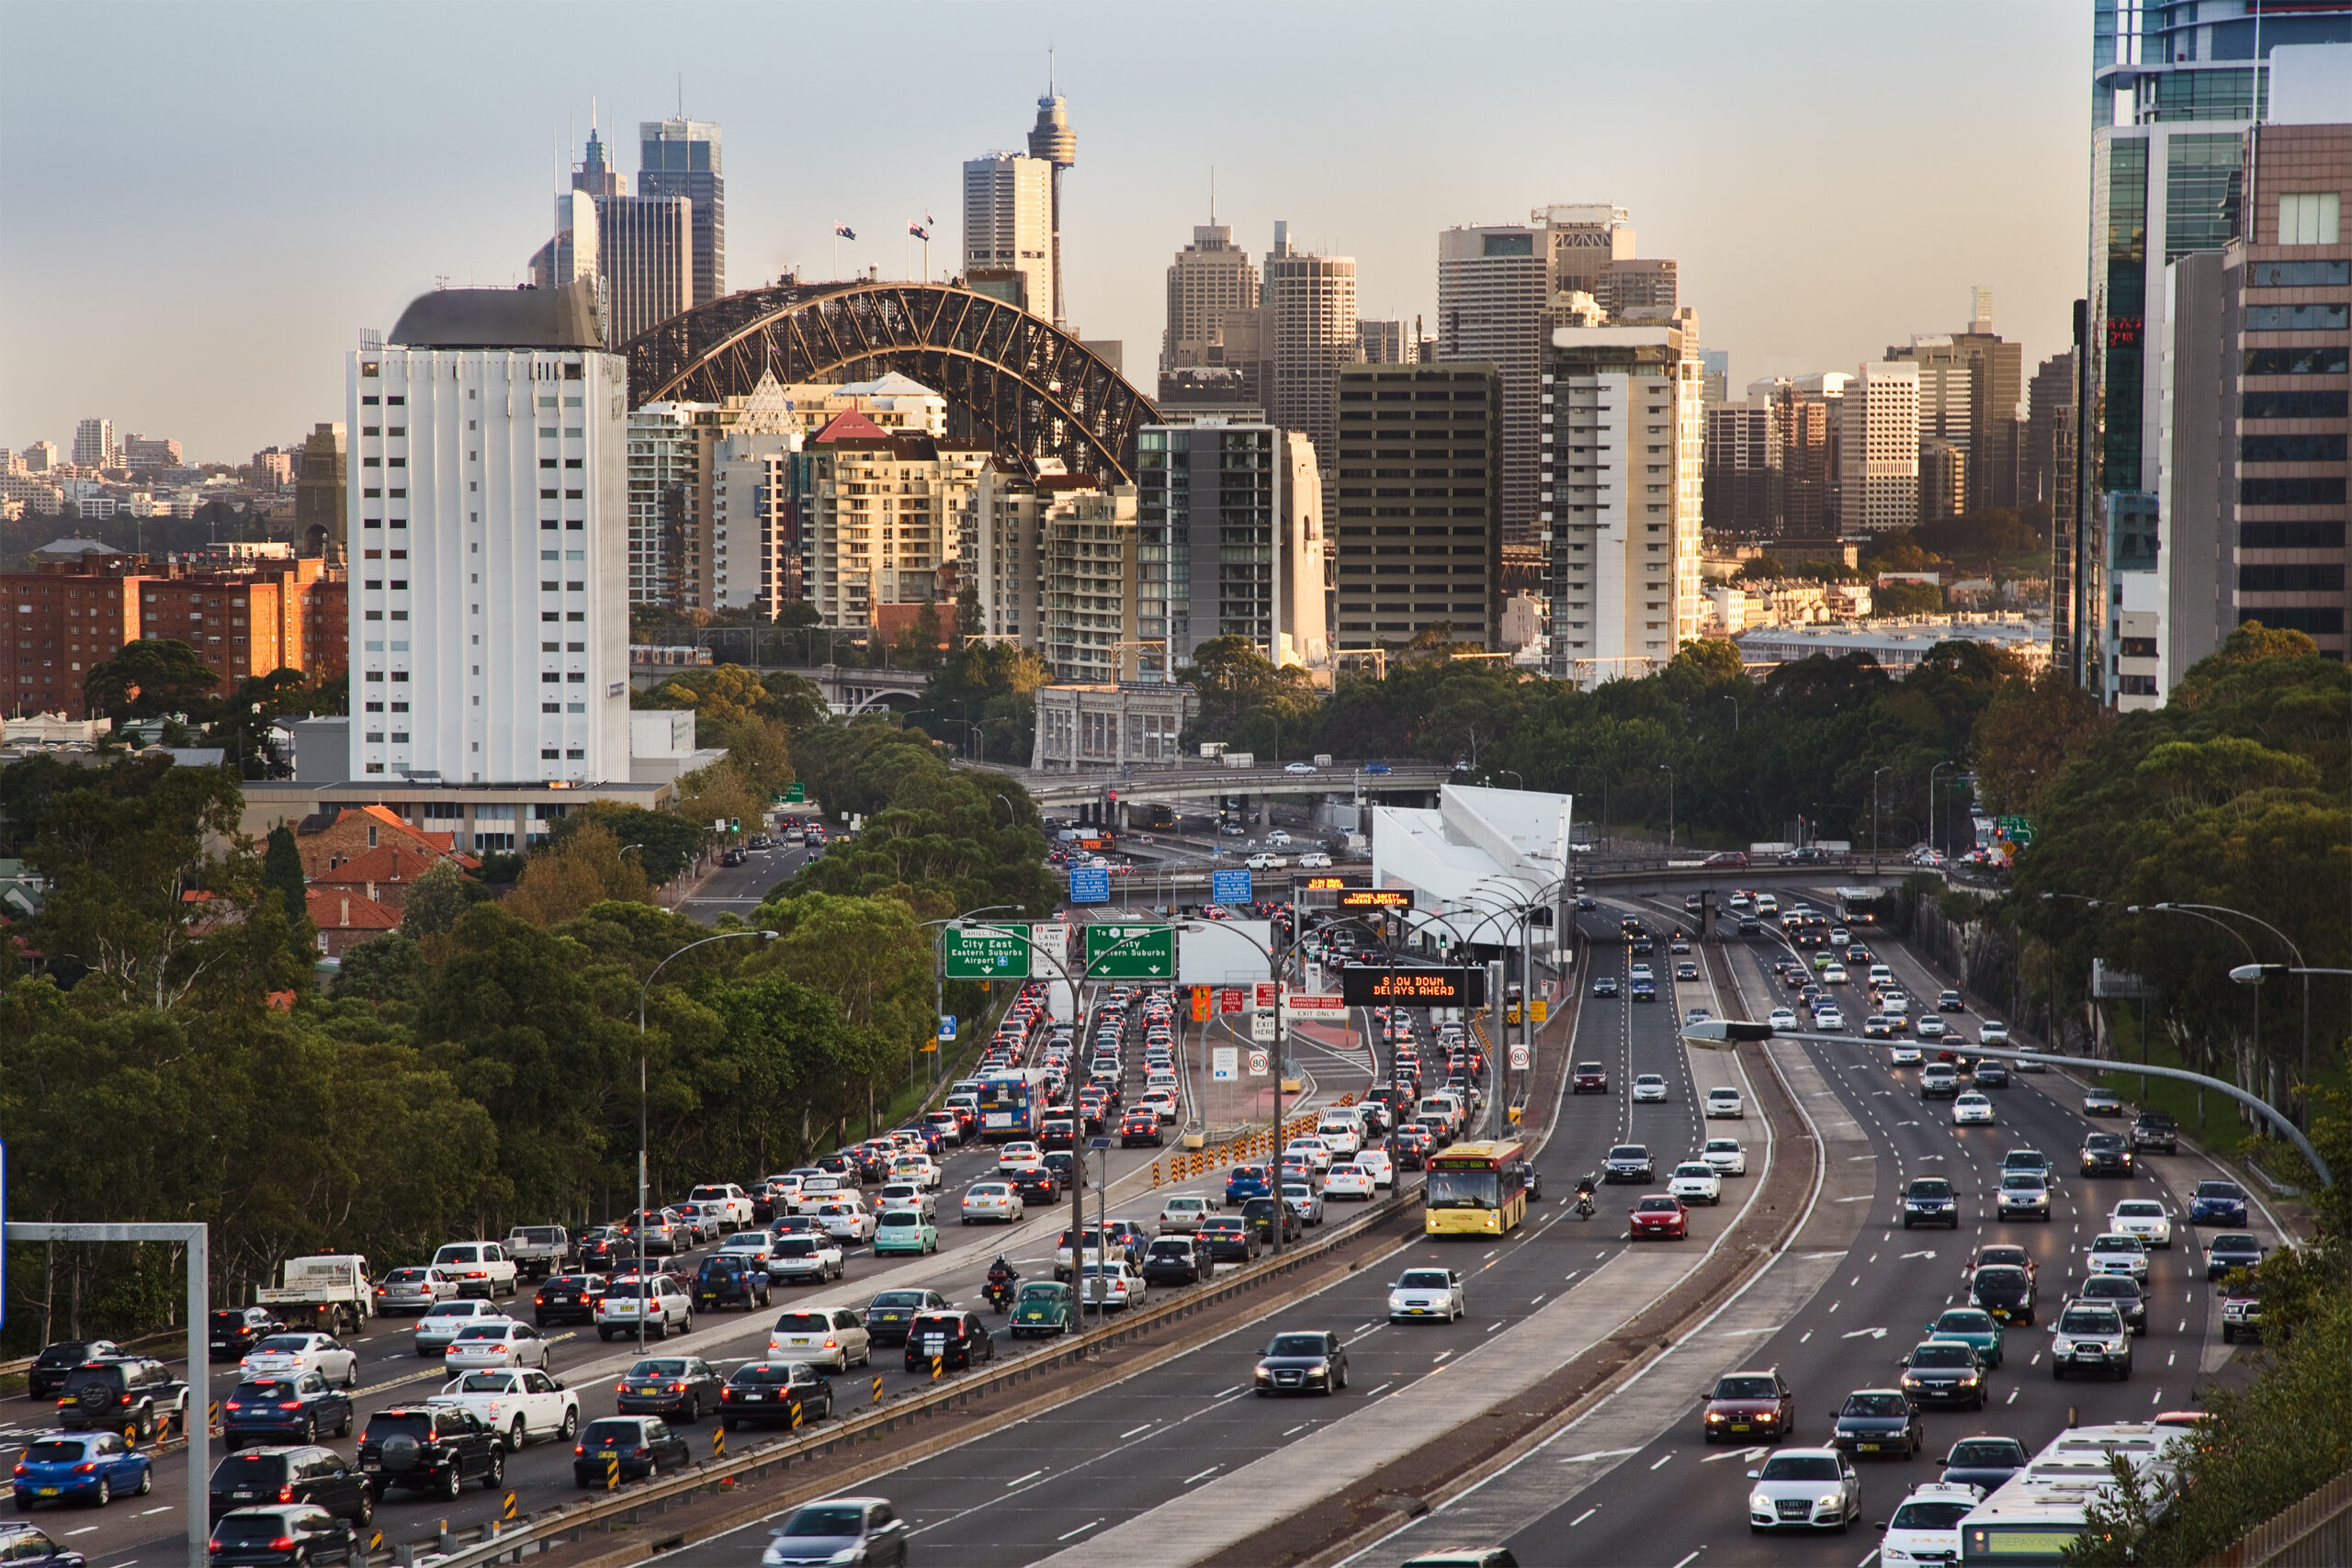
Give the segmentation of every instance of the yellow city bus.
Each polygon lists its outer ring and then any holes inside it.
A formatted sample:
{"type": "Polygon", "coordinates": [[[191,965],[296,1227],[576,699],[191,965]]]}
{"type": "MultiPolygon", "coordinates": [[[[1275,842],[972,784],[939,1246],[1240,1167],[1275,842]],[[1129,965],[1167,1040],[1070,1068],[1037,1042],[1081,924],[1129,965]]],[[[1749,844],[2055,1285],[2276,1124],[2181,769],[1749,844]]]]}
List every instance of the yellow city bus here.
{"type": "Polygon", "coordinates": [[[1523,1145],[1515,1139],[1460,1143],[1429,1157],[1424,1185],[1425,1233],[1432,1236],[1452,1235],[1498,1235],[1515,1229],[1525,1221],[1527,1207],[1527,1175],[1523,1145]]]}

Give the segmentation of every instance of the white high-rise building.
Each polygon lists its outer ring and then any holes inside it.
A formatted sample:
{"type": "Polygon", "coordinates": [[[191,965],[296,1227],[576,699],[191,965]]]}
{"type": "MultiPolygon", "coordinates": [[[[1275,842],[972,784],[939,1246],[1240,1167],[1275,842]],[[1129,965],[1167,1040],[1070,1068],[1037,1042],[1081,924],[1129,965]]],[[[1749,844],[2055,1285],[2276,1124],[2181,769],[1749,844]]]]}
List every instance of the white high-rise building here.
{"type": "Polygon", "coordinates": [[[1010,152],[994,152],[964,163],[964,269],[967,282],[985,283],[988,274],[1018,274],[1022,286],[1022,303],[1033,313],[1052,320],[1055,305],[1053,199],[1054,165],[1044,160],[1010,152]]]}
{"type": "Polygon", "coordinates": [[[86,418],[78,422],[73,447],[73,462],[79,467],[103,468],[117,466],[119,451],[110,419],[86,418]]]}
{"type": "Polygon", "coordinates": [[[369,342],[347,360],[347,427],[354,432],[346,494],[350,570],[351,778],[429,779],[452,784],[593,784],[629,780],[626,499],[627,361],[600,350],[593,286],[583,280],[556,290],[445,289],[418,297],[381,346],[369,342]]]}
{"type": "Polygon", "coordinates": [[[1915,525],[1919,516],[1920,367],[1907,363],[1864,363],[1845,388],[1838,416],[1840,465],[1839,527],[1842,534],[1875,533],[1915,525]]]}
{"type": "Polygon", "coordinates": [[[1695,312],[1681,307],[1671,323],[1604,324],[1597,301],[1580,292],[1569,297],[1577,306],[1552,333],[1544,364],[1539,521],[1552,541],[1550,673],[1585,687],[1663,668],[1701,627],[1700,561],[1704,451],[1704,365],[1695,312]]]}

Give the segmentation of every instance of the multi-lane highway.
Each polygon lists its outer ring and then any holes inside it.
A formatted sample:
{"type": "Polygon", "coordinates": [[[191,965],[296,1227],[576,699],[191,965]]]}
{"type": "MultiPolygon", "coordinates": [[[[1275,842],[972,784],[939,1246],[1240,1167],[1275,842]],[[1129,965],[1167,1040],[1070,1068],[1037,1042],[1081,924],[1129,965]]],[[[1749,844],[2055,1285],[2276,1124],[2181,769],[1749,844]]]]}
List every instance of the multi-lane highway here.
{"type": "MultiPolygon", "coordinates": [[[[767,1334],[781,1312],[814,1305],[863,1307],[879,1290],[917,1286],[935,1288],[956,1305],[983,1309],[981,1290],[991,1258],[1002,1250],[1028,1279],[1048,1277],[1051,1248],[1068,1217],[1066,1201],[1011,1227],[960,1225],[956,1218],[961,1191],[995,1170],[996,1148],[978,1143],[944,1156],[938,1256],[876,1259],[863,1247],[850,1247],[847,1280],[818,1289],[777,1287],[770,1311],[699,1316],[691,1334],[669,1339],[650,1354],[703,1356],[723,1372],[763,1353],[767,1334]]],[[[169,1451],[158,1460],[153,1495],[119,1501],[104,1512],[58,1511],[40,1515],[44,1527],[99,1568],[118,1568],[176,1552],[184,1537],[185,1458],[169,1451]]],[[[504,1489],[518,1493],[517,1510],[525,1515],[573,1496],[570,1444],[548,1442],[508,1455],[502,1492],[470,1491],[449,1504],[395,1492],[378,1509],[377,1523],[389,1544],[423,1538],[446,1520],[458,1531],[499,1516],[504,1489]]],[[[359,1353],[359,1427],[373,1411],[426,1398],[446,1381],[437,1359],[419,1359],[413,1346],[413,1318],[374,1318],[352,1343],[359,1353]]],[[[582,1421],[615,1412],[615,1382],[635,1359],[634,1345],[602,1343],[591,1328],[550,1328],[550,1372],[581,1393],[582,1421]]],[[[1154,1188],[1152,1166],[1168,1164],[1164,1150],[1109,1150],[1108,1214],[1150,1226],[1162,1201],[1174,1191],[1222,1192],[1223,1173],[1154,1188]]],[[[1363,1091],[1370,1080],[1368,1056],[1333,1050],[1318,1054],[1300,1111],[1363,1091]]],[[[880,1378],[888,1394],[931,1382],[903,1371],[899,1351],[877,1349],[873,1365],[836,1379],[837,1394],[852,1408],[871,1400],[871,1380],[880,1378]]],[[[23,1403],[0,1414],[13,1418],[0,1433],[0,1456],[48,1424],[35,1406],[23,1403]]],[[[238,1382],[233,1365],[212,1368],[205,1381],[212,1401],[223,1399],[238,1382]]],[[[1001,1359],[1032,1352],[1038,1342],[1010,1340],[1000,1318],[990,1318],[1001,1359]]],[[[687,1434],[697,1456],[709,1451],[717,1423],[708,1416],[687,1434]]],[[[527,1321],[532,1300],[526,1284],[509,1309],[527,1321]]],[[[348,1457],[356,1446],[355,1438],[329,1443],[348,1457]]],[[[756,1178],[760,1173],[709,1173],[713,1179],[756,1178]]],[[[677,1265],[691,1271],[700,1251],[677,1265]]],[[[1198,1031],[1190,1031],[1187,1044],[1197,1051],[1198,1031]]],[[[1130,1053],[1139,1071],[1140,1047],[1130,1053]]]]}
{"type": "MultiPolygon", "coordinates": [[[[2242,1369],[2219,1341],[2218,1301],[2204,1280],[2195,1237],[2180,1219],[2186,1191],[2211,1170],[2193,1156],[2145,1158],[2132,1179],[2083,1179],[2075,1156],[2086,1133],[2117,1124],[2084,1119],[2075,1081],[2060,1074],[2023,1075],[1994,1091],[1996,1124],[1955,1128],[1949,1100],[1921,1101],[1917,1068],[1892,1069],[1883,1043],[1775,1046],[1771,1050],[1824,1141],[1823,1185],[1804,1229],[1745,1292],[1624,1389],[1524,1459],[1353,1560],[1391,1562],[1442,1544],[1509,1544],[1523,1562],[1870,1564],[1876,1552],[1873,1529],[1914,1485],[1935,1478],[1953,1441],[1977,1433],[2013,1436],[2037,1450],[2066,1425],[2071,1409],[2085,1422],[2144,1419],[2162,1410],[2193,1407],[2201,1382],[2242,1369]],[[1939,1312],[1967,1300],[1963,1269],[1980,1244],[2020,1242],[2037,1258],[2042,1303],[2036,1326],[2009,1329],[1985,1410],[1927,1413],[1928,1450],[1917,1461],[1863,1461],[1865,1527],[1850,1538],[1753,1539],[1746,1528],[1747,1473],[1766,1450],[1707,1445],[1701,1426],[1702,1401],[1718,1375],[1741,1369],[1777,1369],[1795,1388],[1798,1443],[1826,1443],[1835,1410],[1851,1389],[1896,1386],[1902,1359],[1939,1312]],[[2085,1273],[2083,1251],[2120,1198],[2160,1196],[2176,1218],[2175,1246],[2153,1257],[2148,1325],[2130,1382],[2052,1380],[2047,1339],[2057,1305],[2085,1273]],[[2002,1154],[2018,1146],[2044,1151],[2060,1171],[2052,1221],[2002,1224],[1987,1212],[2002,1154]],[[1900,1228],[1898,1195],[1907,1179],[1947,1175],[1965,1200],[1959,1231],[1900,1228]]],[[[1785,951],[1769,940],[1732,943],[1731,960],[1758,1017],[1788,991],[1765,967],[1785,951]]],[[[1932,998],[1949,983],[1894,942],[1873,944],[1913,996],[1932,998]]],[[[1973,1012],[1953,1021],[1971,1038],[1983,1020],[1973,1012]]],[[[2277,1228],[2257,1213],[2257,1227],[2275,1243],[2277,1228]]]]}

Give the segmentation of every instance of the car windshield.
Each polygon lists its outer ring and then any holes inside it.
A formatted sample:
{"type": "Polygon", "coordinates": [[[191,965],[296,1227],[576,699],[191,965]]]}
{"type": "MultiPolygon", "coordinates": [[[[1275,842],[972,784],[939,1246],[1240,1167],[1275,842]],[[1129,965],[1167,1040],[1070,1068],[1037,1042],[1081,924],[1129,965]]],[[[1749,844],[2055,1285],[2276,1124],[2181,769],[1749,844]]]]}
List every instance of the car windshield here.
{"type": "MultiPolygon", "coordinates": [[[[879,1293],[870,1302],[871,1306],[888,1308],[893,1307],[903,1308],[917,1307],[923,1304],[924,1292],[913,1291],[891,1291],[879,1293]]],[[[796,1318],[812,1314],[787,1314],[786,1323],[796,1318]]]]}
{"type": "Polygon", "coordinates": [[[1876,1417],[1898,1417],[1907,1414],[1907,1402],[1903,1394],[1892,1393],[1852,1393],[1849,1398],[1841,1414],[1848,1416],[1876,1417]]]}
{"type": "Polygon", "coordinates": [[[1777,1385],[1770,1376],[1728,1376],[1720,1380],[1712,1397],[1721,1400],[1775,1400],[1778,1396],[1777,1385]]]}
{"type": "Polygon", "coordinates": [[[79,1461],[84,1458],[85,1449],[82,1439],[43,1439],[28,1446],[25,1452],[26,1461],[32,1463],[60,1463],[79,1461]]]}
{"type": "Polygon", "coordinates": [[[644,1359],[635,1363],[627,1375],[635,1378],[654,1378],[684,1376],[689,1370],[688,1363],[681,1359],[644,1359]]]}
{"type": "Polygon", "coordinates": [[[860,1534],[863,1527],[863,1510],[857,1506],[820,1505],[803,1507],[794,1514],[776,1533],[785,1537],[853,1537],[860,1534]]]}
{"type": "Polygon", "coordinates": [[[1953,1466],[1994,1467],[2021,1465],[2024,1457],[2021,1448],[2010,1440],[1985,1440],[1964,1441],[1954,1448],[1949,1462],[1953,1466]]]}
{"type": "Polygon", "coordinates": [[[2243,1200],[2244,1191],[2233,1182],[2223,1180],[2207,1180],[2199,1182],[2194,1195],[2199,1198],[2209,1198],[2233,1200],[2243,1200]]]}
{"type": "Polygon", "coordinates": [[[1942,1179],[1916,1179],[1909,1185],[1908,1195],[1915,1198],[1944,1198],[1951,1195],[1951,1189],[1949,1182],[1942,1179]]]}
{"type": "MultiPolygon", "coordinates": [[[[821,1311],[786,1312],[777,1321],[774,1331],[781,1333],[816,1333],[827,1331],[831,1325],[829,1316],[821,1311]]],[[[902,1299],[894,1302],[877,1298],[875,1305],[915,1306],[921,1304],[919,1294],[913,1292],[888,1292],[902,1299]]]]}
{"type": "Polygon", "coordinates": [[[2110,1309],[2069,1311],[2063,1314],[2059,1327],[2062,1332],[2083,1334],[2112,1334],[2117,1328],[2116,1317],[2110,1309]]]}
{"type": "Polygon", "coordinates": [[[1839,1480],[1839,1466],[1836,1458],[1824,1455],[1776,1455],[1766,1461],[1760,1478],[1767,1482],[1820,1482],[1839,1480]]]}
{"type": "Polygon", "coordinates": [[[507,1325],[501,1324],[471,1325],[461,1330],[458,1337],[462,1341],[503,1339],[507,1332],[507,1325]]]}
{"type": "Polygon", "coordinates": [[[427,1440],[432,1437],[432,1417],[421,1412],[382,1413],[369,1418],[364,1440],[379,1442],[389,1438],[404,1436],[427,1440]]]}
{"type": "Polygon", "coordinates": [[[1936,1326],[1939,1332],[1954,1333],[1991,1333],[1995,1326],[1989,1315],[1980,1311],[1963,1309],[1945,1313],[1938,1320],[1936,1326]]]}
{"type": "Polygon", "coordinates": [[[1974,1506],[1973,1502],[1924,1500],[1905,1503],[1899,1506],[1890,1523],[1893,1529],[1947,1529],[1955,1527],[1974,1506]]]}
{"type": "Polygon", "coordinates": [[[1398,1281],[1398,1289],[1418,1289],[1445,1290],[1450,1287],[1450,1280],[1446,1271],[1438,1269],[1412,1269],[1405,1272],[1398,1281]]]}
{"type": "Polygon", "coordinates": [[[1674,1175],[1678,1178],[1713,1179],[1714,1174],[1712,1168],[1702,1163],[1686,1163],[1676,1168],[1674,1175]]]}
{"type": "Polygon", "coordinates": [[[2008,1190],[2041,1190],[2046,1185],[2039,1176],[2027,1173],[2012,1173],[2004,1177],[2002,1183],[2003,1189],[2008,1190]]]}
{"type": "Polygon", "coordinates": [[[2135,1300],[2141,1295],[2138,1283],[2126,1275],[2094,1276],[2085,1281],[2083,1294],[2087,1297],[2103,1299],[2135,1300]]]}
{"type": "Polygon", "coordinates": [[[292,1382],[280,1380],[254,1380],[239,1383],[232,1394],[232,1399],[241,1404],[249,1401],[272,1401],[294,1397],[298,1391],[292,1382]]]}
{"type": "Polygon", "coordinates": [[[1322,1336],[1312,1334],[1286,1334],[1276,1336],[1270,1345],[1267,1354],[1273,1357],[1321,1357],[1327,1353],[1327,1343],[1322,1336]]]}
{"type": "Polygon", "coordinates": [[[786,1384],[790,1382],[791,1372],[788,1366],[770,1364],[754,1364],[739,1368],[729,1380],[733,1384],[767,1386],[786,1384]]]}
{"type": "Polygon", "coordinates": [[[1646,1213],[1656,1213],[1671,1212],[1677,1208],[1677,1201],[1670,1197],[1653,1196],[1643,1199],[1638,1206],[1641,1211],[1646,1213]]]}
{"type": "Polygon", "coordinates": [[[278,1513],[249,1513],[239,1511],[227,1514],[212,1526],[212,1534],[223,1543],[256,1543],[266,1542],[289,1532],[285,1516],[278,1513]]]}
{"type": "Polygon", "coordinates": [[[1910,1364],[1915,1367],[1966,1367],[1974,1365],[1974,1350],[1966,1345],[1929,1343],[1915,1348],[1910,1364]]]}
{"type": "Polygon", "coordinates": [[[292,1336],[273,1336],[261,1341],[254,1348],[257,1353],[279,1352],[299,1353],[310,1348],[307,1337],[292,1336]]]}
{"type": "MultiPolygon", "coordinates": [[[[428,1270],[422,1266],[410,1266],[393,1269],[387,1277],[387,1283],[408,1283],[420,1282],[427,1278],[428,1270]]],[[[243,1315],[235,1314],[216,1314],[215,1317],[237,1317],[243,1315]]]]}
{"type": "Polygon", "coordinates": [[[2251,1235],[2232,1233],[2217,1235],[2211,1245],[2211,1250],[2218,1252],[2256,1252],[2260,1249],[2257,1240],[2251,1235]]]}
{"type": "Polygon", "coordinates": [[[2162,1205],[2154,1201],[2128,1201],[2118,1205],[2116,1211],[2117,1215],[2139,1218],[2161,1218],[2165,1213],[2162,1205]]]}
{"type": "Polygon", "coordinates": [[[266,1452],[240,1452],[225,1458],[213,1472],[212,1482],[217,1485],[232,1487],[241,1484],[265,1483],[273,1488],[282,1483],[287,1461],[285,1454],[266,1452]]]}
{"type": "Polygon", "coordinates": [[[1614,1160],[1643,1160],[1647,1158],[1647,1149],[1641,1145],[1618,1145],[1611,1149],[1608,1158],[1614,1160]]]}
{"type": "Polygon", "coordinates": [[[2001,1266],[1982,1268],[1978,1270],[1975,1282],[1979,1290],[1990,1292],[2022,1291],[2027,1283],[2027,1275],[2021,1268],[2001,1266]]]}
{"type": "Polygon", "coordinates": [[[507,1393],[512,1385],[512,1379],[508,1373],[472,1373],[460,1381],[458,1393],[507,1393]]]}
{"type": "Polygon", "coordinates": [[[471,1317],[477,1314],[477,1303],[470,1302],[458,1303],[443,1303],[435,1304],[425,1315],[429,1318],[471,1317]]]}
{"type": "Polygon", "coordinates": [[[2121,1235],[2101,1235],[2094,1240],[2093,1250],[2103,1252],[2140,1253],[2143,1248],[2137,1238],[2121,1235]]]}

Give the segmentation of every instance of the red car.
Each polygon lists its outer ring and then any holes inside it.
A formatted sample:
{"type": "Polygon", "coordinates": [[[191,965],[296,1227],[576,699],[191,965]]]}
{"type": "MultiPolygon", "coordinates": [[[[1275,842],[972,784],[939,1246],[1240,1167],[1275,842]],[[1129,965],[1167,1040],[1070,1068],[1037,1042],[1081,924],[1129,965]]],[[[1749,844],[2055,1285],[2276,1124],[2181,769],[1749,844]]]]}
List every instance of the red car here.
{"type": "Polygon", "coordinates": [[[1747,855],[1745,852],[1727,851],[1714,853],[1707,857],[1702,864],[1711,867],[1726,867],[1746,868],[1749,863],[1747,855]]]}
{"type": "Polygon", "coordinates": [[[1736,1371],[1720,1377],[1702,1412],[1702,1439],[1710,1444],[1723,1438],[1747,1442],[1787,1438],[1794,1417],[1793,1395],[1788,1384],[1776,1371],[1736,1371]]]}
{"type": "Polygon", "coordinates": [[[1608,1075],[1603,1064],[1589,1062],[1577,1063],[1574,1070],[1573,1089],[1574,1093],[1596,1092],[1606,1093],[1608,1089],[1608,1075]]]}
{"type": "Polygon", "coordinates": [[[1688,1234],[1688,1212],[1680,1200],[1670,1195],[1655,1194],[1643,1197],[1631,1212],[1630,1233],[1633,1240],[1647,1236],[1671,1236],[1678,1239],[1686,1238],[1688,1234]]]}

